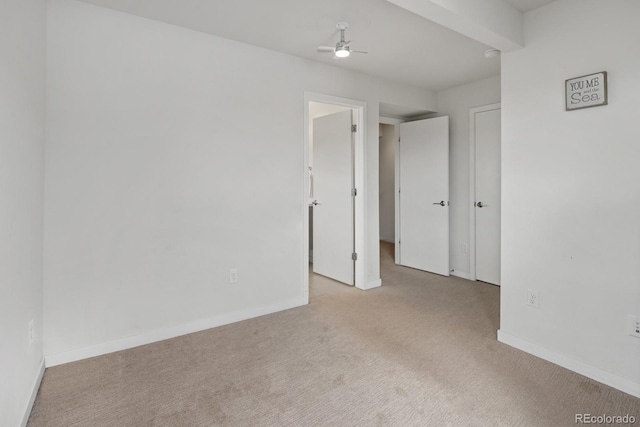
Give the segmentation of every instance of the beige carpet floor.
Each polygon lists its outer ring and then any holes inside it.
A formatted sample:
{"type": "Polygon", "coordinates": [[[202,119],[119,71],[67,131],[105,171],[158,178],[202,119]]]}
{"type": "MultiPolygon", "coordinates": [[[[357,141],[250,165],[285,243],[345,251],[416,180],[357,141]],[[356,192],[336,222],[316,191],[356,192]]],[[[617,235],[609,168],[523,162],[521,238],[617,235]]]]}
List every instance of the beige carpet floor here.
{"type": "Polygon", "coordinates": [[[393,265],[391,244],[381,245],[383,287],[365,292],[323,279],[312,285],[310,305],[149,345],[47,369],[29,421],[29,426],[345,426],[575,426],[575,413],[618,415],[633,414],[640,426],[640,400],[496,341],[496,332],[499,327],[499,288],[491,285],[440,276],[393,265]]]}

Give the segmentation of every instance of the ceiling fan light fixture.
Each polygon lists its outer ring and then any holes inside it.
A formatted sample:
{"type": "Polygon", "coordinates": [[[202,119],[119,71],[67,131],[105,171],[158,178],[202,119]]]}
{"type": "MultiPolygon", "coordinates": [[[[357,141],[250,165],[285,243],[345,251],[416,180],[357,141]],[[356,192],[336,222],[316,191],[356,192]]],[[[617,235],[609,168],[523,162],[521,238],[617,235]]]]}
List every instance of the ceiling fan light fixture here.
{"type": "Polygon", "coordinates": [[[342,48],[337,48],[335,52],[335,56],[339,58],[345,58],[349,56],[350,54],[350,53],[349,49],[345,47],[340,47],[342,48]]]}
{"type": "Polygon", "coordinates": [[[336,24],[336,28],[340,31],[340,37],[339,41],[335,45],[335,47],[331,46],[318,46],[317,51],[319,52],[334,53],[334,58],[347,58],[353,53],[366,54],[367,51],[351,50],[350,46],[351,40],[347,41],[345,38],[345,31],[350,27],[348,22],[341,21],[336,24]]]}

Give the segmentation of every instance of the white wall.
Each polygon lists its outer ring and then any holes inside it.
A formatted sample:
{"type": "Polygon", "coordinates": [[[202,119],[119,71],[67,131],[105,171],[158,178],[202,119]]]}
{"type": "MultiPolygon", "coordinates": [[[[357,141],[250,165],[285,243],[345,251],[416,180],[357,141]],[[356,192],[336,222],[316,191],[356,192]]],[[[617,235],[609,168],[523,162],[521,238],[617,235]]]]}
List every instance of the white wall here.
{"type": "Polygon", "coordinates": [[[0,368],[0,426],[19,426],[31,403],[32,393],[38,384],[42,360],[42,312],[43,290],[42,284],[43,150],[44,136],[45,0],[3,0],[0,4],[0,56],[2,63],[0,70],[0,368]],[[28,322],[32,320],[35,326],[35,341],[29,346],[28,322]]]}
{"type": "Polygon", "coordinates": [[[48,9],[48,97],[45,208],[45,352],[49,363],[58,363],[292,306],[304,302],[302,282],[307,269],[303,254],[303,216],[308,211],[302,183],[308,178],[303,166],[303,119],[305,90],[367,102],[366,154],[366,257],[368,280],[379,280],[378,203],[378,102],[383,101],[433,111],[435,94],[213,36],[69,0],[52,0],[48,9]],[[229,268],[238,268],[239,284],[228,285],[229,268]]]}
{"type": "Polygon", "coordinates": [[[455,274],[464,277],[468,277],[470,271],[469,254],[462,251],[462,244],[469,248],[469,178],[469,131],[469,112],[471,108],[500,102],[501,95],[500,86],[500,76],[496,76],[438,92],[437,97],[437,116],[449,115],[450,119],[450,264],[455,274]]]}
{"type": "Polygon", "coordinates": [[[502,56],[502,112],[503,116],[502,155],[502,250],[501,339],[565,364],[640,397],[640,339],[628,335],[626,324],[628,314],[640,315],[640,139],[638,96],[640,92],[640,56],[638,52],[640,3],[635,0],[561,0],[526,14],[526,48],[502,56]],[[609,106],[566,112],[564,102],[564,79],[601,71],[609,72],[609,106]],[[539,290],[540,309],[525,306],[526,289],[539,290]]]}
{"type": "Polygon", "coordinates": [[[395,163],[396,143],[397,139],[396,134],[396,129],[394,125],[380,124],[379,165],[379,204],[380,226],[380,239],[389,242],[395,242],[395,163]]]}

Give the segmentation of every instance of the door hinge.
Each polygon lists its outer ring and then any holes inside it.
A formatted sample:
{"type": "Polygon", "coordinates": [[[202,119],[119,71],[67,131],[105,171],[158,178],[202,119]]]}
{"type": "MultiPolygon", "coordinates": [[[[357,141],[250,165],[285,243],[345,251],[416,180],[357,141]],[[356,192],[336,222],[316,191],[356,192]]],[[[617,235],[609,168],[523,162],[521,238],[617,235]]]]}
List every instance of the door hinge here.
{"type": "Polygon", "coordinates": [[[353,252],[352,255],[352,259],[353,261],[357,261],[357,253],[353,252]]]}
{"type": "Polygon", "coordinates": [[[354,197],[357,196],[357,189],[355,188],[353,188],[351,194],[352,192],[352,196],[354,197]]]}
{"type": "Polygon", "coordinates": [[[352,124],[351,129],[351,131],[355,133],[356,131],[357,133],[357,124],[352,124]]]}

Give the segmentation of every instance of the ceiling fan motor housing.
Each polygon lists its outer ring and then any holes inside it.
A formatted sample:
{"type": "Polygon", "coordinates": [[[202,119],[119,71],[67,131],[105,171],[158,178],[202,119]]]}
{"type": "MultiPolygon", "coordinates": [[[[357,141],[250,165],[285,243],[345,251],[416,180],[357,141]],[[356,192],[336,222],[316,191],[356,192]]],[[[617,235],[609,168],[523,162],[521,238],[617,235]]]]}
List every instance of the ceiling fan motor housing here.
{"type": "Polygon", "coordinates": [[[336,28],[341,31],[344,31],[348,29],[350,24],[348,22],[344,21],[339,21],[341,22],[336,23],[336,28]]]}

